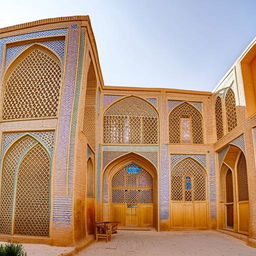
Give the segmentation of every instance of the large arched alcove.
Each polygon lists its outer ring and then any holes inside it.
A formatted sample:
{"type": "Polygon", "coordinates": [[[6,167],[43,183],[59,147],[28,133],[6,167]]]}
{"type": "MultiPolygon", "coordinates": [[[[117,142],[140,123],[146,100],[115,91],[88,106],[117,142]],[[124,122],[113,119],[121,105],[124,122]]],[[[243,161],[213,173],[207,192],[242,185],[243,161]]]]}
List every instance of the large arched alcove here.
{"type": "Polygon", "coordinates": [[[87,79],[86,91],[85,100],[84,112],[83,123],[83,130],[88,140],[88,144],[94,149],[95,149],[96,137],[96,132],[95,134],[96,128],[96,101],[97,83],[97,79],[94,67],[92,60],[91,62],[88,70],[87,79]]]}
{"type": "Polygon", "coordinates": [[[62,73],[61,63],[58,57],[51,51],[47,48],[36,44],[28,48],[15,59],[6,71],[4,78],[4,86],[2,114],[2,120],[38,118],[45,118],[56,117],[58,113],[58,108],[60,97],[60,89],[62,73]]]}
{"type": "Polygon", "coordinates": [[[171,172],[171,227],[176,229],[193,228],[199,229],[204,228],[208,228],[208,212],[207,189],[207,175],[206,171],[203,166],[193,159],[191,158],[187,158],[177,163],[172,169],[171,172]]]}
{"type": "Polygon", "coordinates": [[[188,103],[185,102],[175,107],[170,113],[169,116],[169,143],[186,143],[203,144],[203,120],[202,115],[195,107],[188,103]]]}
{"type": "Polygon", "coordinates": [[[12,235],[14,234],[32,236],[49,236],[50,224],[50,187],[51,175],[50,171],[51,161],[49,154],[45,148],[32,136],[26,135],[17,141],[9,148],[4,157],[2,170],[1,181],[0,212],[0,233],[12,235]]]}
{"type": "Polygon", "coordinates": [[[157,173],[153,164],[141,156],[134,153],[130,153],[117,159],[110,163],[105,169],[103,177],[103,196],[102,194],[103,202],[103,212],[104,220],[119,221],[121,226],[133,228],[146,227],[155,227],[157,230],[158,224],[158,206],[157,173]]]}
{"type": "Polygon", "coordinates": [[[154,106],[145,100],[138,97],[133,96],[129,96],[118,101],[114,103],[105,111],[104,116],[104,128],[103,135],[104,143],[119,144],[158,144],[159,140],[159,122],[158,113],[154,106]]]}
{"type": "Polygon", "coordinates": [[[245,234],[248,234],[249,222],[249,200],[248,185],[247,174],[246,159],[244,154],[241,149],[235,146],[230,145],[225,155],[221,164],[220,171],[219,201],[220,216],[219,221],[219,228],[226,229],[245,234]]]}

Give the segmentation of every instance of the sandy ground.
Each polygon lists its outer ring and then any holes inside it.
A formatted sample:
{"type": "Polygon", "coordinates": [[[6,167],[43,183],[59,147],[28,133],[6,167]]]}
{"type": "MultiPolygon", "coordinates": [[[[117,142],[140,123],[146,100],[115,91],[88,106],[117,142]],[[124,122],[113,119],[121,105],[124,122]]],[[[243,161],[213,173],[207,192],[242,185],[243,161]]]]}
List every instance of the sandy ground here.
{"type": "Polygon", "coordinates": [[[113,236],[111,242],[100,241],[94,243],[79,253],[78,256],[155,256],[229,256],[256,256],[256,248],[249,247],[242,241],[227,235],[214,231],[179,231],[167,232],[145,231],[118,231],[118,233],[113,236]]]}
{"type": "MultiPolygon", "coordinates": [[[[61,254],[61,253],[65,253],[69,252],[73,249],[75,248],[71,247],[59,247],[46,245],[38,244],[23,244],[23,247],[28,256],[57,256],[61,254]]],[[[1,244],[3,244],[2,242],[1,244]]]]}

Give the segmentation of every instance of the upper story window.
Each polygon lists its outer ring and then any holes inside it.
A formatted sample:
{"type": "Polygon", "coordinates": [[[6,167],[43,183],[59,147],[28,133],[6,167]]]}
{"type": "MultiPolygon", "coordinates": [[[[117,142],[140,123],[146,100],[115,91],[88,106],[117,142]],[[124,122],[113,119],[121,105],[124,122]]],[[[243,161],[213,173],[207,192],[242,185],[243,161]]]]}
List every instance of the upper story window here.
{"type": "Polygon", "coordinates": [[[228,132],[229,132],[237,126],[236,106],[235,94],[231,88],[229,88],[226,94],[225,99],[226,116],[227,120],[227,124],[228,132]]]}
{"type": "Polygon", "coordinates": [[[57,115],[60,92],[61,74],[62,76],[60,60],[49,50],[39,45],[34,45],[29,48],[18,57],[9,68],[5,76],[4,83],[3,109],[2,116],[3,120],[21,119],[49,117],[56,117],[57,115]]]}
{"type": "Polygon", "coordinates": [[[104,143],[129,144],[157,144],[159,140],[158,137],[159,132],[158,131],[159,127],[158,120],[158,116],[157,112],[153,106],[149,103],[142,99],[132,96],[123,99],[115,103],[107,109],[104,115],[104,143]]]}
{"type": "Polygon", "coordinates": [[[173,109],[169,115],[169,143],[189,143],[202,144],[203,142],[202,115],[196,108],[190,104],[186,102],[184,102],[173,109]]]}
{"type": "Polygon", "coordinates": [[[222,104],[221,98],[218,96],[215,103],[215,110],[216,126],[217,138],[218,140],[223,137],[224,133],[223,123],[223,119],[222,104]]]}

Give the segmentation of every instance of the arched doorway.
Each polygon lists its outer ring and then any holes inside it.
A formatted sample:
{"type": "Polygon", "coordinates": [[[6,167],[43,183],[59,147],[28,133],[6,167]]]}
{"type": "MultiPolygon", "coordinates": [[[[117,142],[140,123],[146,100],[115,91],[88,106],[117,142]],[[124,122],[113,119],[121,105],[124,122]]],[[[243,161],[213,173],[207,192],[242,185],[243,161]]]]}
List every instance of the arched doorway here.
{"type": "Polygon", "coordinates": [[[230,145],[225,155],[221,166],[220,181],[220,215],[221,216],[219,224],[220,228],[227,229],[237,232],[241,233],[248,234],[249,218],[249,204],[248,183],[247,176],[246,159],[244,154],[237,146],[230,145]]]}
{"type": "Polygon", "coordinates": [[[200,229],[204,229],[208,228],[208,213],[207,190],[207,177],[205,169],[201,166],[198,162],[191,158],[187,158],[177,163],[172,169],[171,174],[171,227],[174,229],[189,229],[193,228],[200,229]]]}
{"type": "Polygon", "coordinates": [[[95,230],[95,177],[94,166],[91,158],[89,158],[87,162],[87,233],[90,234],[94,234],[95,230]]]}
{"type": "Polygon", "coordinates": [[[104,174],[104,182],[103,186],[104,196],[104,209],[103,216],[109,216],[104,220],[116,221],[120,223],[119,226],[129,228],[138,228],[157,227],[157,180],[156,171],[153,165],[149,161],[142,157],[133,153],[131,153],[118,159],[108,166],[104,174]]]}

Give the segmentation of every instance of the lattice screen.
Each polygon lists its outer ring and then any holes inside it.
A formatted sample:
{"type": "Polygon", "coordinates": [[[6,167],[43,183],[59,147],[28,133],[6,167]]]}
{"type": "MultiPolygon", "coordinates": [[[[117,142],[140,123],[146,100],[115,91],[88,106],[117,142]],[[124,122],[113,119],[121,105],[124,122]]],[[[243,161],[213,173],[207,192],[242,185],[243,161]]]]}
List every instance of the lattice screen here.
{"type": "Polygon", "coordinates": [[[227,119],[228,131],[230,131],[236,127],[237,125],[236,107],[235,95],[232,89],[230,88],[229,88],[225,97],[225,101],[226,113],[227,119]]]}
{"type": "Polygon", "coordinates": [[[44,117],[55,117],[57,114],[60,91],[61,73],[61,67],[58,59],[47,51],[40,48],[36,48],[18,63],[9,75],[5,83],[2,118],[5,120],[14,119],[20,119],[44,117]]]}
{"type": "Polygon", "coordinates": [[[206,172],[203,167],[194,160],[190,158],[186,158],[188,159],[183,160],[174,166],[171,173],[171,199],[177,201],[206,201],[206,172]],[[188,180],[190,180],[190,186],[188,186],[188,180]]]}
{"type": "Polygon", "coordinates": [[[92,62],[89,68],[87,82],[86,93],[85,104],[84,115],[83,126],[83,130],[85,133],[87,137],[89,143],[94,150],[95,146],[95,132],[96,126],[95,128],[96,122],[96,95],[97,85],[96,78],[93,66],[92,62]]]}
{"type": "Polygon", "coordinates": [[[248,189],[248,182],[247,173],[246,162],[244,154],[241,154],[241,155],[238,162],[237,171],[238,189],[238,200],[241,201],[245,201],[249,200],[248,189]]]}
{"type": "Polygon", "coordinates": [[[49,229],[50,213],[50,160],[48,154],[42,146],[35,139],[28,135],[27,135],[16,142],[7,152],[3,161],[3,166],[1,180],[0,213],[0,233],[5,234],[13,234],[13,232],[17,234],[44,236],[48,236],[49,229]],[[14,223],[13,223],[13,211],[15,214],[14,223]],[[21,163],[17,171],[19,161],[21,163]],[[15,188],[15,180],[17,180],[17,184],[15,188]],[[13,224],[14,224],[14,231],[12,228],[13,224]],[[13,198],[15,194],[17,198],[13,198]]]}
{"type": "MultiPolygon", "coordinates": [[[[202,120],[202,116],[201,114],[196,108],[185,102],[179,105],[171,111],[170,115],[169,116],[169,139],[170,143],[181,143],[181,121],[184,117],[186,119],[190,118],[191,120],[192,129],[189,130],[187,126],[184,126],[186,130],[190,132],[192,130],[192,142],[196,144],[202,144],[203,142],[203,135],[202,120]]],[[[186,137],[191,136],[190,134],[187,136],[186,134],[182,133],[184,138],[185,137],[186,137]]]]}
{"type": "Polygon", "coordinates": [[[226,202],[229,203],[233,202],[234,201],[233,194],[233,182],[232,173],[230,169],[229,169],[226,174],[226,202]]]}
{"type": "Polygon", "coordinates": [[[33,236],[49,236],[50,210],[50,162],[49,155],[41,145],[37,144],[32,150],[27,153],[22,162],[19,168],[19,171],[17,185],[16,200],[15,215],[14,222],[15,226],[14,233],[17,234],[33,236]]]}
{"type": "Polygon", "coordinates": [[[156,111],[150,104],[143,100],[136,97],[128,97],[116,103],[109,108],[106,112],[104,116],[104,143],[110,143],[133,144],[158,144],[158,116],[156,111]]]}
{"type": "Polygon", "coordinates": [[[215,110],[216,126],[217,138],[218,140],[223,137],[224,133],[223,126],[223,119],[222,106],[222,102],[220,97],[218,96],[215,103],[215,110]]]}
{"type": "MultiPolygon", "coordinates": [[[[153,180],[151,175],[145,170],[141,168],[138,173],[127,173],[127,166],[118,171],[113,177],[112,182],[112,203],[153,203],[153,180]]],[[[137,166],[134,164],[129,164],[128,166],[137,166]]]]}

